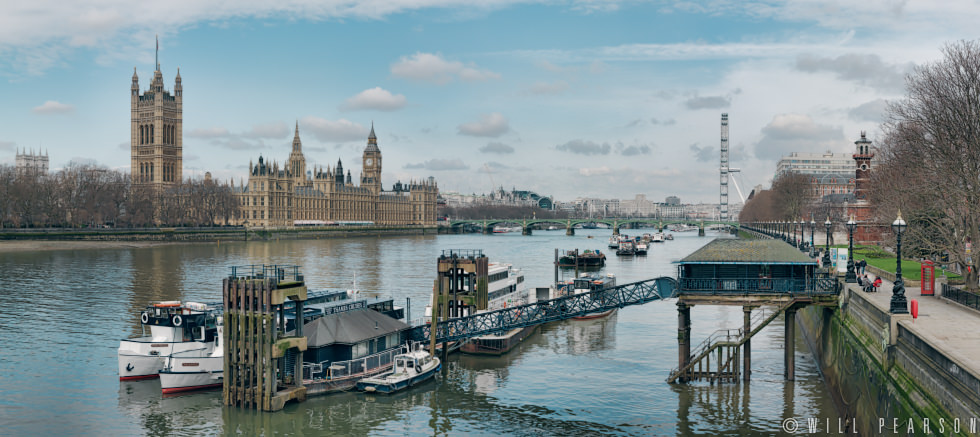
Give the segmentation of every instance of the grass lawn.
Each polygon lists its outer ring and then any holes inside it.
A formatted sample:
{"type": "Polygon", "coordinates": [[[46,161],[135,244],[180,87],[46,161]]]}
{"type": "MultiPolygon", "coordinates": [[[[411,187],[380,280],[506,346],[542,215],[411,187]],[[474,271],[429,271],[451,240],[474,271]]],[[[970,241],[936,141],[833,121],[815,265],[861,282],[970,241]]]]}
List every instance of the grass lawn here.
{"type": "MultiPolygon", "coordinates": [[[[876,246],[869,246],[855,245],[854,250],[854,258],[855,262],[865,259],[869,265],[894,273],[897,267],[896,257],[892,254],[882,251],[876,246]]],[[[902,259],[903,277],[910,280],[920,280],[921,274],[921,265],[919,262],[906,259],[902,259]]],[[[955,280],[962,279],[960,275],[945,271],[937,266],[936,276],[939,277],[944,273],[949,278],[955,280]]],[[[836,245],[830,247],[847,249],[847,245],[836,245]]]]}

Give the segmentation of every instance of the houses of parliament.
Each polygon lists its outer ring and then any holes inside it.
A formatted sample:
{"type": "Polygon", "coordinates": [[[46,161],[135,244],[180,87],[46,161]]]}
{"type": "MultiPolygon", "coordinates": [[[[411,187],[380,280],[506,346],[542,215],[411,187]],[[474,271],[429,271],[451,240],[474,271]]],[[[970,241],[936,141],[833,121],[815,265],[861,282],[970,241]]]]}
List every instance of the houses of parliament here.
{"type": "MultiPolygon", "coordinates": [[[[335,167],[307,169],[297,124],[288,160],[281,166],[276,162],[269,162],[260,156],[257,164],[250,163],[247,182],[243,180],[237,188],[231,182],[230,187],[240,201],[240,215],[232,223],[248,226],[292,226],[300,224],[323,224],[353,222],[386,226],[416,225],[435,226],[438,188],[433,179],[394,184],[391,190],[384,190],[381,183],[382,155],[378,146],[373,124],[363,154],[359,184],[353,182],[350,170],[345,174],[340,159],[335,167]]],[[[160,193],[177,188],[182,180],[182,125],[183,89],[179,69],[177,74],[173,93],[165,89],[157,51],[156,68],[148,90],[140,92],[138,77],[134,69],[131,87],[131,176],[133,185],[150,188],[160,193]]]]}

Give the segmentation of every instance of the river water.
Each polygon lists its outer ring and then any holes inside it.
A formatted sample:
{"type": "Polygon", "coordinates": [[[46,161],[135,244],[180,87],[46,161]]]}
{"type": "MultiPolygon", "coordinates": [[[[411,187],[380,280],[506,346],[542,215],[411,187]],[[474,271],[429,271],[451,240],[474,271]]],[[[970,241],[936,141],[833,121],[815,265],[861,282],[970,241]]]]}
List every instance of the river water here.
{"type": "MultiPolygon", "coordinates": [[[[390,397],[351,392],[312,398],[273,414],[223,407],[220,390],[163,398],[158,380],[119,382],[115,358],[120,338],[139,335],[139,311],[151,300],[221,301],[221,280],[231,265],[272,263],[301,265],[310,289],[349,289],[356,278],[358,289],[391,295],[399,306],[411,298],[411,318],[422,316],[435,277],[436,258],[444,249],[482,249],[491,261],[511,262],[523,269],[528,287],[547,286],[554,279],[553,249],[605,249],[610,230],[579,230],[575,237],[564,236],[564,230],[488,235],[479,234],[255,242],[180,244],[144,248],[0,253],[0,435],[196,435],[207,434],[404,435],[408,434],[575,435],[742,435],[779,433],[784,418],[837,418],[837,413],[813,359],[801,338],[796,339],[796,382],[783,381],[783,325],[781,317],[752,340],[753,380],[748,384],[709,384],[669,385],[664,380],[677,362],[677,312],[674,300],[629,307],[604,320],[556,322],[545,326],[506,356],[495,358],[452,355],[446,376],[390,397]]],[[[611,252],[604,272],[616,274],[619,283],[677,274],[673,263],[719,235],[700,237],[691,232],[675,234],[675,241],[652,245],[649,256],[618,260],[611,252]]],[[[740,307],[699,306],[692,309],[692,335],[695,346],[715,330],[742,326],[740,307]]]]}

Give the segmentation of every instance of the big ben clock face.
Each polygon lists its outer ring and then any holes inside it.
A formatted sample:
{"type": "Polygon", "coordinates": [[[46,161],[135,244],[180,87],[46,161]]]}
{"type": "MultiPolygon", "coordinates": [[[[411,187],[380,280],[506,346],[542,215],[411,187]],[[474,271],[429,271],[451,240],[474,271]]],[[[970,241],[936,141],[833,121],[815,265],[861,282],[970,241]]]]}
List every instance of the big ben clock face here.
{"type": "Polygon", "coordinates": [[[373,160],[372,158],[368,158],[365,160],[365,164],[370,166],[371,165],[373,164],[373,160]]]}

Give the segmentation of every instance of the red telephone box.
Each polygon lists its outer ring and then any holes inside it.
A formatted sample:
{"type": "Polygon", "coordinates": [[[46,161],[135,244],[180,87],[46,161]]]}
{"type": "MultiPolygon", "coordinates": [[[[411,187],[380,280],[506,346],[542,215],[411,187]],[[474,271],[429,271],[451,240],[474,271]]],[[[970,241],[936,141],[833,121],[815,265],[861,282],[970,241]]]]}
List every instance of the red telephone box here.
{"type": "Polygon", "coordinates": [[[935,283],[934,279],[934,262],[926,260],[922,262],[920,271],[921,283],[921,295],[926,296],[933,296],[934,294],[935,283]]]}

